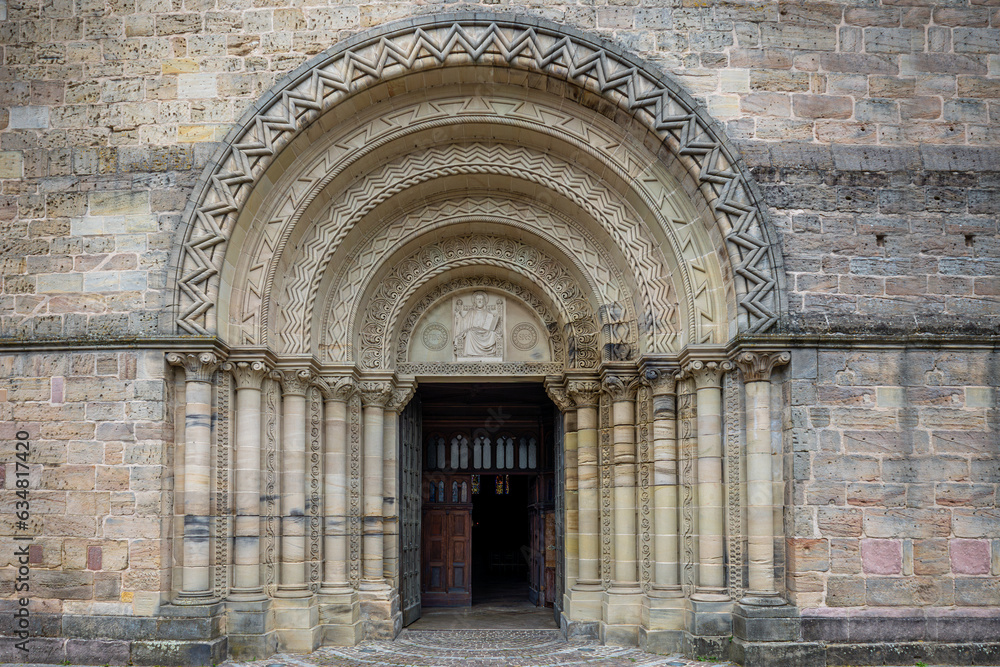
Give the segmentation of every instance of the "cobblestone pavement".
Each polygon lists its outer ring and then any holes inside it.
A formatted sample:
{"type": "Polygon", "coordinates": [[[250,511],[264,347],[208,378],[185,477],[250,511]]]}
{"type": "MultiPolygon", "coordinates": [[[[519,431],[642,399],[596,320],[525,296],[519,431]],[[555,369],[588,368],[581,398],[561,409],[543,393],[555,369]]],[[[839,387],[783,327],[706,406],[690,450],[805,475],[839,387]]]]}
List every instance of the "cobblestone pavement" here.
{"type": "Polygon", "coordinates": [[[219,667],[366,667],[370,666],[409,667],[450,667],[460,665],[467,667],[568,667],[580,665],[639,666],[644,667],[730,666],[734,663],[722,661],[696,661],[677,656],[659,656],[635,649],[600,645],[592,641],[564,640],[559,630],[462,630],[420,631],[404,630],[395,641],[366,641],[355,647],[324,647],[308,655],[278,654],[266,660],[253,662],[228,662],[219,667]]]}

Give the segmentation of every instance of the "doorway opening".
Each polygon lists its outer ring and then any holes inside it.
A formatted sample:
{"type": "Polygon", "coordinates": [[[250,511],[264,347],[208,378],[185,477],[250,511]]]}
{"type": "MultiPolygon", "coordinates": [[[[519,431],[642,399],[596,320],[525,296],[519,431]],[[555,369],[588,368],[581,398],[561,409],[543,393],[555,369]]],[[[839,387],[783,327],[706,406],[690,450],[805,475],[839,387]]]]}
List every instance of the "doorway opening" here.
{"type": "Polygon", "coordinates": [[[552,608],[558,598],[556,570],[560,555],[557,537],[555,424],[557,412],[540,384],[486,383],[421,383],[418,391],[422,416],[421,533],[420,585],[422,616],[411,629],[474,628],[554,628],[552,608]]]}

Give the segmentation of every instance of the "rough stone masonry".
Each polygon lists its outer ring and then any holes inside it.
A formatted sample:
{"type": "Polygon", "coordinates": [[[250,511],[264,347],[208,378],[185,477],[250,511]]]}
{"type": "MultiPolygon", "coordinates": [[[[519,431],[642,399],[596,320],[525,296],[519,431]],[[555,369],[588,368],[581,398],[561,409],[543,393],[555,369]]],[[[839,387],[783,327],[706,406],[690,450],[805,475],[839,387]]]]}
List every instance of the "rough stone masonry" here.
{"type": "MultiPolygon", "coordinates": [[[[225,602],[232,584],[236,505],[218,474],[236,463],[218,434],[241,391],[224,369],[211,366],[208,381],[192,381],[194,371],[166,363],[167,353],[211,353],[238,362],[260,360],[284,372],[323,361],[280,358],[279,349],[218,334],[196,335],[178,329],[180,247],[187,245],[200,190],[237,129],[282,86],[284,76],[394,22],[492,12],[541,19],[610,44],[656,69],[704,108],[753,180],[779,259],[780,318],[768,331],[733,334],[709,350],[720,360],[744,347],[791,354],[770,376],[775,519],[773,565],[783,612],[775,617],[734,607],[731,590],[691,611],[716,620],[681,630],[675,650],[729,655],[750,665],[779,658],[793,664],[1000,663],[1000,93],[1000,3],[996,0],[881,0],[813,1],[659,0],[342,2],[337,0],[0,0],[0,483],[0,661],[29,662],[16,645],[17,536],[31,535],[31,662],[102,664],[205,664],[239,652],[262,658],[277,647],[323,642],[321,602],[295,609],[305,620],[283,627],[269,601],[225,602]],[[195,537],[183,506],[203,471],[192,468],[191,387],[212,384],[207,410],[212,460],[203,486],[214,516],[211,552],[185,551],[195,537]],[[203,556],[218,597],[200,606],[175,605],[186,569],[203,556]],[[29,433],[30,520],[17,529],[17,437],[29,433]]],[[[255,379],[263,429],[278,443],[295,395],[286,379],[255,379]],[[285,409],[265,406],[282,382],[285,409]]],[[[370,434],[374,402],[351,398],[341,419],[370,434]]],[[[351,642],[364,635],[357,599],[346,603],[351,642]]],[[[622,424],[571,403],[574,416],[592,412],[602,434],[622,424]]],[[[261,551],[262,576],[284,556],[261,551]]],[[[747,418],[726,425],[746,441],[747,418]]],[[[702,255],[728,259],[723,241],[702,255]]],[[[741,388],[749,378],[728,370],[741,388]]],[[[734,291],[732,274],[718,282],[734,291]]],[[[246,206],[265,206],[266,193],[246,206]]]]}

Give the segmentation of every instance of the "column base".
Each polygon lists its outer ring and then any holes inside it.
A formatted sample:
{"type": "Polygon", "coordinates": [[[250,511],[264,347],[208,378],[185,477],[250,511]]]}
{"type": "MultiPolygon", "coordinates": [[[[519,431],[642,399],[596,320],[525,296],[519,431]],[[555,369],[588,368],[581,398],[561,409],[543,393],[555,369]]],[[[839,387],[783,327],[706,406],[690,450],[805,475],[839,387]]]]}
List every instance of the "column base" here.
{"type": "Polygon", "coordinates": [[[278,642],[271,599],[258,600],[229,599],[226,604],[227,612],[227,625],[230,655],[234,660],[257,660],[265,658],[277,652],[278,642]]]}
{"type": "Polygon", "coordinates": [[[319,612],[316,599],[311,593],[308,597],[275,597],[273,605],[278,643],[278,649],[284,652],[305,653],[312,652],[321,645],[321,634],[319,624],[319,612]]]}
{"type": "Polygon", "coordinates": [[[603,621],[602,619],[600,637],[605,644],[623,646],[638,646],[639,640],[639,628],[642,614],[643,598],[641,589],[636,586],[627,586],[617,585],[610,590],[604,593],[602,603],[603,621]]]}
{"type": "Polygon", "coordinates": [[[362,628],[360,606],[358,592],[349,587],[333,589],[320,589],[318,597],[320,623],[322,630],[322,641],[324,645],[353,646],[360,642],[362,638],[362,628]]]}
{"type": "Polygon", "coordinates": [[[397,591],[385,583],[379,584],[362,582],[359,598],[360,613],[364,639],[389,640],[396,638],[402,628],[402,619],[401,602],[397,591]]]}
{"type": "Polygon", "coordinates": [[[602,587],[598,584],[582,584],[578,582],[574,588],[569,591],[568,599],[565,605],[565,613],[573,622],[599,622],[603,619],[602,608],[604,592],[602,587]]]}
{"type": "Polygon", "coordinates": [[[802,639],[801,618],[797,607],[783,603],[776,605],[748,605],[742,601],[733,608],[733,636],[748,642],[794,642],[802,639]]]}
{"type": "MultiPolygon", "coordinates": [[[[730,599],[718,600],[707,600],[695,599],[693,595],[689,603],[686,622],[688,632],[696,645],[701,641],[706,641],[713,646],[717,643],[716,639],[725,639],[727,643],[732,632],[732,617],[733,603],[730,599]]],[[[696,656],[701,654],[696,652],[691,654],[696,656]]],[[[723,645],[719,643],[720,651],[723,645]]],[[[717,655],[715,652],[709,655],[717,655]]],[[[695,646],[695,651],[699,650],[695,646]]]]}
{"type": "Polygon", "coordinates": [[[686,603],[681,590],[661,590],[653,589],[643,598],[639,646],[645,651],[662,654],[676,653],[683,651],[686,610],[686,603]]]}
{"type": "Polygon", "coordinates": [[[596,621],[578,621],[570,619],[564,611],[560,617],[559,621],[560,629],[565,637],[569,639],[599,640],[600,634],[600,623],[596,621]]]}

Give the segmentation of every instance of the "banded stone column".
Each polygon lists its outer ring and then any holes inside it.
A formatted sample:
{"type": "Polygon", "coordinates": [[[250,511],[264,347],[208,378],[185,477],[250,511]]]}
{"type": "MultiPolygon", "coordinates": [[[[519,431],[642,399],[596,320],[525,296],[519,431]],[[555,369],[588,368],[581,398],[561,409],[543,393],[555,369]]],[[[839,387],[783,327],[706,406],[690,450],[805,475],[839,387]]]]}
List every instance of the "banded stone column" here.
{"type": "Polygon", "coordinates": [[[599,504],[598,477],[598,416],[597,405],[601,385],[595,380],[573,380],[568,383],[567,392],[576,409],[577,446],[579,547],[578,576],[574,590],[595,590],[601,587],[600,570],[599,504]]]}
{"type": "Polygon", "coordinates": [[[383,469],[385,409],[392,397],[392,383],[387,381],[366,381],[358,384],[362,400],[363,440],[363,528],[362,537],[363,557],[361,590],[382,591],[389,589],[384,579],[383,508],[383,469]]]}
{"type": "Polygon", "coordinates": [[[312,373],[306,369],[278,372],[282,386],[283,408],[282,414],[281,471],[281,485],[282,491],[280,503],[282,536],[280,554],[280,573],[276,596],[288,598],[303,598],[312,595],[307,583],[306,542],[306,425],[307,419],[306,392],[313,380],[312,373]]]}
{"type": "Polygon", "coordinates": [[[654,558],[653,589],[667,595],[672,594],[681,595],[679,565],[680,561],[678,471],[678,451],[676,427],[676,368],[647,367],[644,376],[651,388],[653,399],[653,516],[654,533],[653,548],[654,558]]]}
{"type": "Polygon", "coordinates": [[[225,362],[223,369],[233,374],[236,384],[236,403],[235,410],[236,430],[234,442],[234,501],[235,508],[233,566],[233,585],[228,599],[246,601],[266,599],[260,575],[260,520],[261,472],[260,468],[261,430],[262,380],[271,371],[263,361],[225,362]]]}
{"type": "Polygon", "coordinates": [[[724,526],[722,411],[722,380],[725,373],[733,368],[732,363],[727,361],[717,362],[696,360],[685,366],[685,373],[693,377],[696,389],[697,407],[697,463],[696,467],[699,528],[699,555],[698,578],[695,595],[700,599],[717,600],[725,597],[724,526]]]}
{"type": "Polygon", "coordinates": [[[210,352],[197,353],[169,353],[166,358],[169,364],[183,368],[185,372],[185,417],[184,486],[182,504],[184,514],[182,544],[183,562],[181,570],[181,588],[174,604],[206,604],[214,602],[210,563],[211,530],[211,487],[212,377],[220,362],[217,356],[210,352]]]}
{"type": "Polygon", "coordinates": [[[415,386],[402,386],[393,389],[384,411],[383,453],[382,458],[382,490],[383,502],[382,506],[383,528],[383,578],[392,586],[398,589],[399,559],[398,453],[399,447],[399,415],[415,393],[415,386]]]}
{"type": "MultiPolygon", "coordinates": [[[[564,587],[567,595],[579,576],[579,524],[577,434],[577,415],[575,407],[568,395],[565,387],[558,380],[546,381],[545,387],[549,397],[562,413],[563,425],[564,509],[564,544],[563,554],[565,566],[565,578],[564,587]]],[[[568,604],[564,603],[563,610],[568,609],[568,604]]]]}
{"type": "Polygon", "coordinates": [[[608,394],[612,402],[611,415],[612,419],[613,469],[613,505],[614,526],[612,587],[621,590],[638,590],[637,528],[637,479],[635,431],[635,375],[605,375],[602,384],[603,391],[608,394]]]}
{"type": "Polygon", "coordinates": [[[323,489],[324,493],[324,554],[323,577],[320,589],[322,593],[344,593],[352,590],[349,582],[347,565],[348,543],[348,472],[349,468],[348,451],[348,402],[356,390],[355,382],[350,377],[341,377],[319,383],[324,395],[325,432],[323,489]]]}
{"type": "Polygon", "coordinates": [[[748,352],[740,353],[735,360],[740,369],[745,386],[746,434],[747,447],[746,460],[747,482],[746,487],[748,527],[749,585],[744,601],[748,604],[779,604],[783,602],[776,589],[774,573],[774,514],[771,433],[770,379],[773,369],[790,361],[790,353],[748,352]]]}

